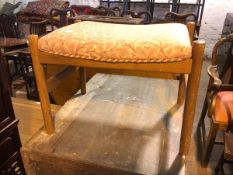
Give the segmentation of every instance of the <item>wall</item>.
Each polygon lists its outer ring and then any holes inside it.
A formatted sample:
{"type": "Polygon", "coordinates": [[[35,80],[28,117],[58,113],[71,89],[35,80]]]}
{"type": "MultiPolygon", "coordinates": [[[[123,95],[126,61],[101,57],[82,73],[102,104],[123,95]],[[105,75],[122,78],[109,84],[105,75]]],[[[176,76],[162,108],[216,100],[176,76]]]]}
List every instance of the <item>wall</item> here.
{"type": "Polygon", "coordinates": [[[205,50],[206,56],[211,57],[211,55],[212,49],[218,38],[222,37],[221,36],[222,31],[225,18],[226,14],[230,12],[233,13],[233,0],[206,0],[206,4],[205,7],[204,12],[201,29],[200,36],[202,38],[206,40],[206,52],[205,50]]]}

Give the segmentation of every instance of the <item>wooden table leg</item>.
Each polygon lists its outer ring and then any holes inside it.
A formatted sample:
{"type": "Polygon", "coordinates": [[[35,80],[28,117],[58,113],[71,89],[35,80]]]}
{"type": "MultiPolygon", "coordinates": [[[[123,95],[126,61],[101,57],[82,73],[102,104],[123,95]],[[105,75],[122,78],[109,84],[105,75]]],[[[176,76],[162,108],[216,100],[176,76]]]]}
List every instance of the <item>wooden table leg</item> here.
{"type": "Polygon", "coordinates": [[[198,40],[193,42],[192,64],[192,69],[188,79],[187,89],[184,107],[183,120],[181,133],[179,154],[183,156],[187,155],[189,150],[190,143],[194,118],[196,103],[200,78],[202,65],[204,52],[205,45],[205,41],[198,40]]]}

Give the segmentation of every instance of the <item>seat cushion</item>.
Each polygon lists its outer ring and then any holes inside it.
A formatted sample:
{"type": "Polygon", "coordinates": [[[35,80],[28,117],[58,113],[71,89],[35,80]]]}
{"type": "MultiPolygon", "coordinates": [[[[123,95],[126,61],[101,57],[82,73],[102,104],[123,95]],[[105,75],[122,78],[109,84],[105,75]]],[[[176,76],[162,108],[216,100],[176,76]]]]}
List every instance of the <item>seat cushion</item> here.
{"type": "Polygon", "coordinates": [[[137,63],[145,62],[143,63],[152,62],[169,62],[180,61],[191,58],[191,54],[192,50],[189,37],[189,35],[186,25],[174,23],[164,24],[142,25],[130,25],[116,24],[93,22],[87,21],[73,24],[59,29],[39,39],[39,50],[46,52],[65,56],[99,61],[112,62],[128,62],[137,63]]]}
{"type": "Polygon", "coordinates": [[[221,91],[223,92],[218,92],[216,95],[216,100],[214,113],[213,118],[215,122],[225,123],[232,122],[233,120],[233,91],[221,91]]]}

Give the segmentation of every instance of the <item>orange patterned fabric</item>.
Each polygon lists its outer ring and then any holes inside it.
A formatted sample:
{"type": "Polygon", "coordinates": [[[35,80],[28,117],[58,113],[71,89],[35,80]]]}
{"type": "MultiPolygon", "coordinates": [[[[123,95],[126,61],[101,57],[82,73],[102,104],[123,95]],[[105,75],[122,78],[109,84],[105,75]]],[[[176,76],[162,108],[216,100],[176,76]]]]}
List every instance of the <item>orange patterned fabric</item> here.
{"type": "Polygon", "coordinates": [[[217,92],[216,99],[215,108],[213,117],[216,122],[224,123],[233,122],[233,91],[223,91],[218,93],[217,92]]]}
{"type": "Polygon", "coordinates": [[[141,25],[128,25],[118,24],[102,23],[86,21],[87,22],[82,22],[73,24],[59,29],[39,39],[39,50],[50,53],[65,56],[98,61],[113,62],[136,62],[140,63],[155,62],[169,62],[180,61],[191,58],[191,54],[192,50],[189,38],[187,27],[182,24],[173,23],[165,24],[141,25]]]}

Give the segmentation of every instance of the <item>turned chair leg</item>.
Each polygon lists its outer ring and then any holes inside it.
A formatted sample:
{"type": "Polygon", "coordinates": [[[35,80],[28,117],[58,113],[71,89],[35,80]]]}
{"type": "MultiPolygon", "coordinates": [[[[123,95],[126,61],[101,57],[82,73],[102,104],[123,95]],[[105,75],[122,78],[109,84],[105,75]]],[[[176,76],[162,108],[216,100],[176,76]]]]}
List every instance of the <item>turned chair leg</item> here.
{"type": "Polygon", "coordinates": [[[217,165],[215,169],[215,174],[218,175],[219,173],[220,170],[222,172],[220,173],[224,175],[225,174],[224,171],[223,167],[224,165],[224,152],[223,152],[220,159],[219,160],[217,165]]]}
{"type": "Polygon", "coordinates": [[[212,122],[211,124],[209,133],[206,140],[206,144],[204,145],[204,149],[202,162],[202,166],[205,167],[207,166],[210,158],[211,153],[213,148],[217,133],[219,129],[219,124],[216,124],[212,122]]]}
{"type": "Polygon", "coordinates": [[[84,94],[82,95],[86,94],[86,68],[82,67],[79,68],[80,78],[80,82],[81,90],[81,94],[84,94]]]}

